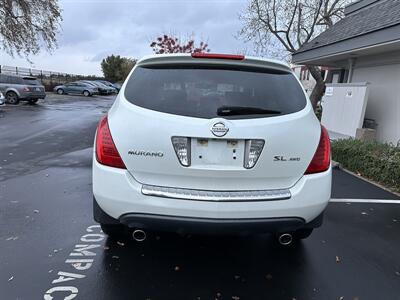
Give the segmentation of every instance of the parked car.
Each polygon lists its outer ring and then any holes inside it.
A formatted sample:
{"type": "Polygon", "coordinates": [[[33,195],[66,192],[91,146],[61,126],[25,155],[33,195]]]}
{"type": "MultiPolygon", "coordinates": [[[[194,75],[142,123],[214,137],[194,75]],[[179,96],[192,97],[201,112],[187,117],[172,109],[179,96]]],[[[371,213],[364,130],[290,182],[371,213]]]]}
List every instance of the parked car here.
{"type": "Polygon", "coordinates": [[[122,85],[119,83],[113,83],[113,85],[116,89],[117,87],[118,92],[120,90],[122,85]]]}
{"type": "Polygon", "coordinates": [[[12,75],[0,74],[0,91],[4,94],[6,98],[6,102],[12,104],[18,104],[20,100],[25,100],[31,103],[36,103],[40,99],[45,99],[46,95],[44,86],[35,77],[27,76],[20,76],[12,75]]]}
{"type": "Polygon", "coordinates": [[[113,93],[113,89],[101,83],[94,81],[89,81],[83,80],[78,82],[83,82],[91,85],[98,88],[99,94],[102,95],[109,95],[113,93]]]}
{"type": "Polygon", "coordinates": [[[3,94],[0,92],[0,107],[5,106],[5,102],[6,100],[3,94]]]}
{"type": "Polygon", "coordinates": [[[62,95],[63,94],[77,94],[86,96],[86,97],[95,95],[99,93],[98,89],[94,86],[83,82],[72,82],[57,86],[52,90],[58,94],[62,95]]]}
{"type": "Polygon", "coordinates": [[[108,235],[118,235],[126,228],[130,228],[135,240],[144,240],[146,230],[162,230],[175,232],[223,234],[274,232],[281,244],[290,244],[292,240],[306,238],[322,223],[323,213],[330,199],[331,187],[330,143],[327,131],[316,118],[308,96],[287,64],[272,60],[234,55],[196,53],[198,54],[154,55],[142,59],[137,63],[109,112],[99,123],[96,134],[93,167],[94,218],[108,235]]]}
{"type": "Polygon", "coordinates": [[[115,87],[114,87],[112,83],[109,83],[105,81],[99,80],[94,81],[98,83],[99,83],[111,89],[112,93],[118,93],[118,89],[115,87]]]}
{"type": "Polygon", "coordinates": [[[105,85],[113,88],[116,89],[117,94],[118,93],[120,89],[121,86],[120,85],[116,83],[112,83],[108,81],[102,80],[97,80],[97,81],[102,83],[105,84],[105,85]]]}

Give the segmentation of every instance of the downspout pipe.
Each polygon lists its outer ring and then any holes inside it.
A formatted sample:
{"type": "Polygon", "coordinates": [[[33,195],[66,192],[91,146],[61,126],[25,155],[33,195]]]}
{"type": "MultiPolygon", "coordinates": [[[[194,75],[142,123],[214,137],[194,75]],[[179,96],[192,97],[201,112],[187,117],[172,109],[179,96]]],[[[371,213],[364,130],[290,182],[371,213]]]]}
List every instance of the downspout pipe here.
{"type": "Polygon", "coordinates": [[[351,83],[352,81],[353,74],[355,62],[356,62],[356,58],[354,57],[349,59],[349,71],[347,81],[347,83],[351,83]]]}

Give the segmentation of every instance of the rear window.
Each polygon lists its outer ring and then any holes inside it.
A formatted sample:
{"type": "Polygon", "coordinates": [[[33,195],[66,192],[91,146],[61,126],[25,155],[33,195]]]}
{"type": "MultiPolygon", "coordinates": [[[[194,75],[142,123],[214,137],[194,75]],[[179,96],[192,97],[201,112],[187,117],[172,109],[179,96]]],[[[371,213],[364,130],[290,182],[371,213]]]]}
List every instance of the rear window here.
{"type": "MultiPolygon", "coordinates": [[[[248,107],[266,110],[280,111],[279,115],[294,113],[299,111],[305,107],[306,101],[303,91],[297,81],[291,73],[276,71],[267,71],[263,69],[240,69],[191,66],[174,67],[139,67],[135,69],[127,84],[125,91],[125,97],[131,103],[141,107],[161,112],[185,116],[203,118],[213,118],[218,117],[218,108],[225,107],[248,107]]],[[[224,116],[224,118],[249,118],[273,116],[277,114],[255,114],[249,113],[232,116],[224,116]]]]}
{"type": "Polygon", "coordinates": [[[11,84],[24,84],[24,82],[22,78],[21,77],[13,76],[7,76],[8,78],[6,79],[6,83],[11,84]]]}
{"type": "Polygon", "coordinates": [[[34,78],[23,78],[23,80],[24,84],[29,85],[41,85],[41,83],[39,82],[40,81],[34,78]]]}

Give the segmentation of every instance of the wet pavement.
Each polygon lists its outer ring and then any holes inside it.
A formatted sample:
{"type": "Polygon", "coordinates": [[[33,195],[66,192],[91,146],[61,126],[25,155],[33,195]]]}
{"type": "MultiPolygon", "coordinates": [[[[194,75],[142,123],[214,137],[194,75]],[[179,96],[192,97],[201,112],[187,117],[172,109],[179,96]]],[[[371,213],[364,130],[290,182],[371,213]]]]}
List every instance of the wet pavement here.
{"type": "MultiPolygon", "coordinates": [[[[331,203],[328,207],[323,227],[316,230],[310,238],[296,245],[282,247],[269,235],[249,237],[208,237],[202,236],[182,237],[172,234],[153,234],[144,243],[137,243],[128,238],[117,240],[107,239],[92,219],[91,164],[93,138],[97,122],[113,102],[113,97],[88,97],[50,95],[47,100],[36,105],[22,104],[0,108],[0,299],[243,299],[304,299],[383,300],[400,299],[400,205],[383,203],[331,203]]],[[[334,170],[332,198],[357,199],[399,199],[398,197],[340,170],[334,170]]]]}

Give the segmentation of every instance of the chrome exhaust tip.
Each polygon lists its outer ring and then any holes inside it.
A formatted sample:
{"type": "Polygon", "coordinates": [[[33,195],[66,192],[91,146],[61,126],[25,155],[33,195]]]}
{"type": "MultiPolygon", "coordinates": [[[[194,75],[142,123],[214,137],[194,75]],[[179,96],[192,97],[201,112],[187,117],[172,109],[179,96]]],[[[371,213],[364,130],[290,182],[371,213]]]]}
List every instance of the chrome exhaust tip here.
{"type": "Polygon", "coordinates": [[[285,233],[280,235],[279,234],[278,240],[281,245],[286,245],[284,246],[291,244],[293,240],[293,238],[291,234],[289,233],[285,233]]]}
{"type": "Polygon", "coordinates": [[[137,229],[133,231],[132,236],[135,241],[140,242],[144,241],[146,238],[146,234],[143,230],[137,229]]]}

